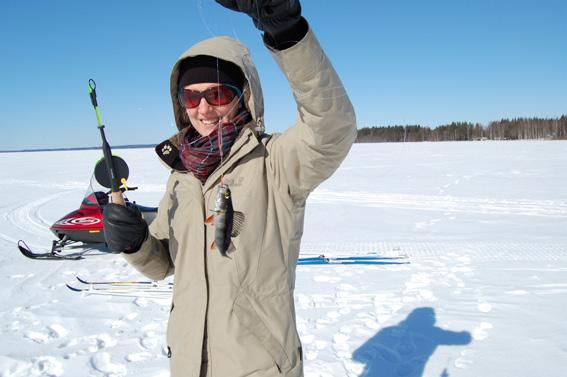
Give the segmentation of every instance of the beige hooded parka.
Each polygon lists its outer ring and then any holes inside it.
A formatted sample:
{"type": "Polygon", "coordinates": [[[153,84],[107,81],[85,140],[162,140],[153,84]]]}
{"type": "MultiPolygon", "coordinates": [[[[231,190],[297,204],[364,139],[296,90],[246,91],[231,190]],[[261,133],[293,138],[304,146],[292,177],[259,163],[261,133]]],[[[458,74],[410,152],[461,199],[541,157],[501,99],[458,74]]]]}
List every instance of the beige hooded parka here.
{"type": "Polygon", "coordinates": [[[245,127],[233,145],[229,155],[204,184],[184,169],[178,158],[179,136],[175,136],[155,147],[158,154],[172,169],[156,218],[150,227],[150,234],[139,251],[124,256],[137,270],[152,279],[160,280],[174,273],[174,292],[167,332],[167,342],[171,359],[171,375],[175,377],[296,377],[303,376],[301,346],[296,327],[293,293],[307,195],[334,172],[347,154],[356,136],[354,110],[342,84],[311,30],[294,46],[282,51],[269,49],[288,79],[297,103],[297,123],[282,134],[263,135],[263,100],[258,75],[246,47],[229,37],[212,38],[197,44],[184,53],[174,67],[171,77],[171,93],[176,121],[180,129],[183,109],[177,99],[178,66],[181,60],[198,55],[211,55],[234,63],[241,67],[249,84],[245,89],[246,103],[254,120],[245,127]],[[234,209],[245,214],[245,224],[239,235],[233,238],[226,258],[211,246],[214,238],[214,227],[204,223],[214,206],[216,190],[221,174],[231,190],[234,209]]]}

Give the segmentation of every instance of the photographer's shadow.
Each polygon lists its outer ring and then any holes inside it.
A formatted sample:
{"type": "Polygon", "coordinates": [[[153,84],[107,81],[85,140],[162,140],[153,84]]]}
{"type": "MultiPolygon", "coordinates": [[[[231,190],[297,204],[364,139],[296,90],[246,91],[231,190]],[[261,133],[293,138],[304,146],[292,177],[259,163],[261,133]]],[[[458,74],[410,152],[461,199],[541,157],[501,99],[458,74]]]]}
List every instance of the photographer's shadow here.
{"type": "Polygon", "coordinates": [[[435,327],[435,309],[428,307],[414,309],[404,321],[395,326],[387,327],[381,330],[353,353],[353,360],[364,363],[366,367],[360,377],[422,377],[426,363],[439,345],[465,345],[471,343],[471,335],[467,331],[455,332],[435,327]]]}

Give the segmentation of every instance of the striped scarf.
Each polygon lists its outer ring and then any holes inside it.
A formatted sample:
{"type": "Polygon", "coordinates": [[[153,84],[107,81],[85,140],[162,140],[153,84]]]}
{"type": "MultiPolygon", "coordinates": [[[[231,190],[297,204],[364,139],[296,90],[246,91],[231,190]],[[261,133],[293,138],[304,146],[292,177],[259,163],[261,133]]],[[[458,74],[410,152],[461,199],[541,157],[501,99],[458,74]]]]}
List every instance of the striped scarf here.
{"type": "Polygon", "coordinates": [[[228,157],[231,146],[245,125],[251,120],[251,115],[247,110],[237,115],[232,122],[222,123],[221,128],[222,155],[219,143],[219,130],[218,128],[210,134],[204,137],[199,134],[191,126],[183,135],[180,152],[180,157],[186,169],[191,172],[204,184],[209,175],[215,170],[221,161],[221,155],[224,160],[228,157]]]}

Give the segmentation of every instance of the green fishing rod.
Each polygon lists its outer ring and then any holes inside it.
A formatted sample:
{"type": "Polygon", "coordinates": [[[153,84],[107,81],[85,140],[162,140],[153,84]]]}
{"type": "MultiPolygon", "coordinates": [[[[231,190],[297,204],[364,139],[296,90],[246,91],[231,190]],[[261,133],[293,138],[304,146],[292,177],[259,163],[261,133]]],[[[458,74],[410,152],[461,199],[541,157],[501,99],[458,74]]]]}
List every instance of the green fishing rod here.
{"type": "Polygon", "coordinates": [[[116,156],[112,156],[111,148],[107,141],[104,130],[105,126],[102,122],[96,96],[96,84],[94,80],[90,79],[88,84],[88,90],[96,115],[99,129],[102,140],[102,149],[104,158],[104,162],[100,161],[95,169],[95,176],[98,182],[104,186],[111,189],[110,199],[113,204],[125,205],[125,201],[120,188],[121,182],[126,187],[125,183],[128,175],[128,169],[126,163],[120,158],[116,156]]]}

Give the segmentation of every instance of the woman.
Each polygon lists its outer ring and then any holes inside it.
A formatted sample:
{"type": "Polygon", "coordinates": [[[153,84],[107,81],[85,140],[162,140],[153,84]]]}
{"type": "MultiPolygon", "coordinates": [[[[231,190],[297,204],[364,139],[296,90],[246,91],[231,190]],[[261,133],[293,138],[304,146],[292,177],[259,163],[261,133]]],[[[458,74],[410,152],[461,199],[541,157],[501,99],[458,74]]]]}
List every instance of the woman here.
{"type": "Polygon", "coordinates": [[[312,190],[335,171],[348,152],[356,136],[354,110],[339,79],[304,18],[298,1],[235,1],[218,1],[223,5],[250,15],[259,29],[264,31],[264,41],[289,81],[297,104],[298,122],[282,134],[267,135],[263,133],[263,100],[258,76],[247,48],[226,36],[200,42],[185,52],[174,66],[171,75],[171,94],[175,117],[179,133],[157,146],[156,151],[171,170],[165,195],[160,203],[157,218],[148,229],[138,212],[131,208],[109,205],[104,212],[105,234],[111,249],[123,251],[126,259],[140,272],[152,279],[160,280],[174,273],[174,290],[167,335],[172,376],[302,376],[302,350],[296,328],[293,294],[306,199],[312,190]],[[229,188],[234,218],[226,247],[215,242],[215,229],[220,225],[206,221],[215,207],[219,190],[223,186],[229,188]]]}

